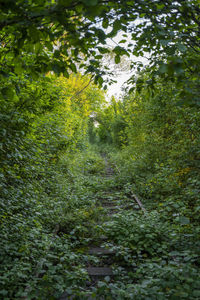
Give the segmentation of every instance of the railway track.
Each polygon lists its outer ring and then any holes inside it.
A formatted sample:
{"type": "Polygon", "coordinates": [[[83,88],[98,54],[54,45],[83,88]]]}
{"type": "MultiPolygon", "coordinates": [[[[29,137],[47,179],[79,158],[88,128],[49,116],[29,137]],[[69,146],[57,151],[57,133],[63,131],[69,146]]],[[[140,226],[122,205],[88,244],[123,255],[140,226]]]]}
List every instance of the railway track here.
{"type": "MultiPolygon", "coordinates": [[[[97,234],[98,237],[95,237],[94,242],[89,245],[88,244],[87,253],[89,256],[93,256],[97,258],[98,262],[97,264],[89,264],[85,266],[85,268],[88,274],[90,279],[87,283],[87,290],[85,290],[86,294],[85,293],[84,299],[106,299],[104,298],[92,298],[92,291],[94,287],[98,285],[98,282],[106,280],[111,280],[111,282],[115,280],[115,273],[116,263],[120,268],[120,263],[117,263],[118,259],[116,256],[116,251],[111,248],[104,246],[110,242],[109,238],[105,235],[97,234]]],[[[104,191],[105,193],[103,198],[101,197],[98,199],[97,206],[102,209],[103,213],[100,221],[96,225],[101,227],[103,229],[107,222],[111,222],[114,216],[125,211],[129,210],[136,211],[141,210],[146,214],[146,210],[141,202],[136,195],[132,195],[125,199],[125,201],[119,199],[113,196],[115,194],[114,191],[108,191],[104,191]]],[[[102,178],[102,180],[111,179],[114,175],[114,171],[109,165],[106,157],[103,155],[105,162],[105,174],[102,178]]],[[[59,300],[78,299],[82,299],[84,298],[69,295],[66,291],[59,300]]]]}

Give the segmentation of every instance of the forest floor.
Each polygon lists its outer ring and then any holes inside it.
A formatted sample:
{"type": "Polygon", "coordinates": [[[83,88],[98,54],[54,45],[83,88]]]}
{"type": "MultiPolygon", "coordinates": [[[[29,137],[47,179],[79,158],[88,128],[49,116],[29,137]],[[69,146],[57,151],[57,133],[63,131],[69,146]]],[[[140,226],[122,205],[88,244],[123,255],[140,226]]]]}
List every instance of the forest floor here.
{"type": "Polygon", "coordinates": [[[141,203],[136,202],[134,186],[129,184],[127,171],[123,175],[118,168],[116,158],[111,157],[111,153],[103,153],[86,151],[75,163],[77,170],[81,171],[83,175],[78,185],[81,191],[81,197],[87,199],[82,213],[85,217],[72,232],[78,244],[74,248],[74,253],[82,253],[81,265],[85,278],[71,290],[67,288],[59,300],[76,299],[104,299],[109,300],[116,299],[120,300],[129,299],[143,300],[185,299],[197,299],[200,295],[198,280],[198,241],[194,241],[191,233],[195,230],[185,222],[180,226],[180,222],[173,224],[169,217],[160,213],[154,202],[145,200],[143,204],[146,209],[141,209],[141,203]],[[191,296],[191,286],[194,288],[191,296]]]}
{"type": "MultiPolygon", "coordinates": [[[[114,237],[106,235],[106,232],[108,228],[112,230],[112,224],[118,216],[124,214],[124,212],[133,211],[137,214],[140,208],[133,197],[128,197],[122,187],[119,187],[115,180],[116,170],[111,166],[105,153],[102,153],[102,157],[104,161],[105,168],[95,176],[98,182],[97,189],[93,191],[96,199],[95,208],[96,209],[101,212],[96,220],[96,223],[92,224],[91,234],[88,241],[80,251],[84,251],[88,256],[88,260],[85,265],[85,269],[89,276],[83,287],[80,287],[80,291],[84,291],[81,298],[78,297],[78,299],[112,299],[111,295],[106,295],[106,285],[116,282],[122,282],[126,277],[127,272],[131,273],[134,270],[135,264],[127,266],[120,258],[119,248],[114,241],[114,237]],[[97,289],[99,296],[96,295],[97,289]]],[[[70,296],[67,291],[61,296],[60,300],[77,299],[76,296],[70,296]]],[[[89,177],[95,177],[91,173],[89,177]]],[[[120,295],[116,298],[120,300],[120,295]]]]}

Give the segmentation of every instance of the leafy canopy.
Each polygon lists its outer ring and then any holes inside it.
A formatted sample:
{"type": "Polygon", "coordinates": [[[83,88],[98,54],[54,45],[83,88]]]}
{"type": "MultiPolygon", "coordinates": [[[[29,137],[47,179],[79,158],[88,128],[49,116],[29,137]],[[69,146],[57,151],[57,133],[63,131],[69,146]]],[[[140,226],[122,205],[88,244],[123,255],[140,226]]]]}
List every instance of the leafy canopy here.
{"type": "MultiPolygon", "coordinates": [[[[30,0],[3,0],[0,5],[1,15],[0,19],[1,39],[0,53],[1,75],[6,76],[10,71],[19,74],[24,70],[35,77],[50,70],[56,73],[62,73],[67,77],[69,70],[76,72],[77,65],[96,75],[95,80],[101,85],[105,70],[100,70],[100,61],[103,54],[109,51],[106,44],[107,38],[113,38],[120,31],[124,31],[124,37],[114,49],[116,63],[119,63],[122,55],[144,56],[146,52],[151,52],[157,59],[161,57],[169,58],[172,63],[172,69],[179,70],[183,64],[185,53],[189,50],[199,55],[200,41],[199,37],[200,19],[200,11],[198,0],[184,1],[158,0],[154,1],[144,0],[131,1],[127,0],[122,1],[110,0],[40,0],[36,1],[30,0]],[[128,32],[132,40],[126,48],[122,46],[127,40],[128,32]]],[[[160,72],[169,71],[161,59],[160,66],[160,72]]]]}

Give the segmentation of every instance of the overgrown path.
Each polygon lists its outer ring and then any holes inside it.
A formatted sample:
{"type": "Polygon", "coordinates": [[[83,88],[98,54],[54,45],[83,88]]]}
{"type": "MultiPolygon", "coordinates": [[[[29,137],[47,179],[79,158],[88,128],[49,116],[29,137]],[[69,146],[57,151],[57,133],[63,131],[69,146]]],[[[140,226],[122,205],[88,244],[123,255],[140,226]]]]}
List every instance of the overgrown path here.
{"type": "Polygon", "coordinates": [[[128,179],[127,172],[117,161],[118,153],[108,152],[100,155],[98,150],[92,149],[81,153],[79,158],[74,161],[77,175],[74,184],[75,188],[72,194],[72,211],[77,217],[73,219],[75,223],[71,225],[72,230],[67,229],[66,224],[61,230],[66,233],[68,241],[73,239],[71,246],[72,255],[78,255],[78,259],[74,259],[74,266],[68,266],[68,272],[72,277],[59,300],[75,299],[82,300],[92,299],[107,300],[143,300],[190,299],[190,292],[192,284],[192,299],[199,299],[200,293],[199,287],[198,260],[198,240],[194,240],[191,229],[185,221],[181,228],[179,218],[176,223],[165,214],[161,214],[153,199],[143,198],[141,203],[137,196],[134,178],[128,179]],[[77,196],[77,207],[73,205],[77,196]]]}
{"type": "Polygon", "coordinates": [[[144,179],[135,172],[132,177],[128,174],[129,163],[122,159],[121,152],[108,148],[103,148],[104,155],[100,155],[99,146],[88,146],[84,150],[64,153],[57,164],[51,163],[46,166],[45,173],[41,174],[39,183],[38,178],[24,186],[20,186],[20,195],[17,188],[10,191],[10,196],[15,192],[18,202],[14,201],[11,206],[3,216],[1,247],[1,274],[0,279],[3,287],[0,291],[0,299],[7,300],[19,299],[28,300],[65,300],[69,299],[84,300],[96,299],[103,300],[159,300],[200,299],[199,252],[199,230],[196,224],[188,223],[188,218],[178,215],[172,215],[169,207],[152,197],[143,192],[139,181],[144,179]],[[147,211],[146,213],[140,202],[140,196],[147,211]]]}
{"type": "Polygon", "coordinates": [[[80,295],[70,295],[67,290],[59,299],[61,300],[74,299],[115,299],[110,295],[106,293],[106,286],[107,284],[111,285],[116,282],[122,282],[126,277],[126,273],[132,271],[131,266],[126,264],[120,257],[120,249],[114,242],[115,238],[106,234],[107,231],[112,230],[112,225],[118,217],[130,211],[136,213],[144,208],[138,198],[134,199],[134,197],[127,196],[124,192],[122,187],[117,186],[115,180],[116,170],[111,165],[106,154],[102,153],[101,155],[103,159],[105,167],[104,166],[104,171],[98,174],[98,181],[101,182],[102,188],[95,191],[96,197],[96,202],[95,207],[101,213],[93,225],[92,235],[87,244],[84,245],[84,251],[87,256],[88,254],[88,260],[85,265],[85,269],[88,275],[88,279],[83,286],[80,286],[80,295]]]}

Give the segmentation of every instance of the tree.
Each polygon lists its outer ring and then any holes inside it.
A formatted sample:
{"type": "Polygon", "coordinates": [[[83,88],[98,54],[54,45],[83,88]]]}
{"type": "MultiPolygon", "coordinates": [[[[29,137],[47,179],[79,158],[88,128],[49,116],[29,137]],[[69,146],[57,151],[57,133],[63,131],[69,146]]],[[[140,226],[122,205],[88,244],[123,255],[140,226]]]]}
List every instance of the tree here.
{"type": "Polygon", "coordinates": [[[67,76],[69,70],[76,71],[77,63],[87,71],[95,74],[95,80],[101,84],[105,70],[100,70],[100,62],[103,54],[109,51],[106,45],[106,39],[114,37],[121,29],[125,34],[124,38],[114,49],[116,63],[120,63],[120,57],[125,54],[144,55],[145,52],[150,52],[159,60],[160,72],[164,72],[168,69],[163,63],[163,59],[172,58],[170,68],[177,71],[183,63],[185,54],[188,48],[199,56],[200,42],[200,9],[197,0],[168,0],[160,1],[140,0],[132,1],[126,0],[122,1],[108,0],[42,0],[38,1],[10,0],[5,0],[0,3],[1,17],[0,22],[1,36],[0,62],[2,70],[1,76],[10,72],[21,73],[24,69],[35,77],[39,74],[52,70],[56,73],[62,73],[67,76]],[[126,32],[131,34],[132,39],[126,49],[122,46],[127,40],[126,32]]]}

